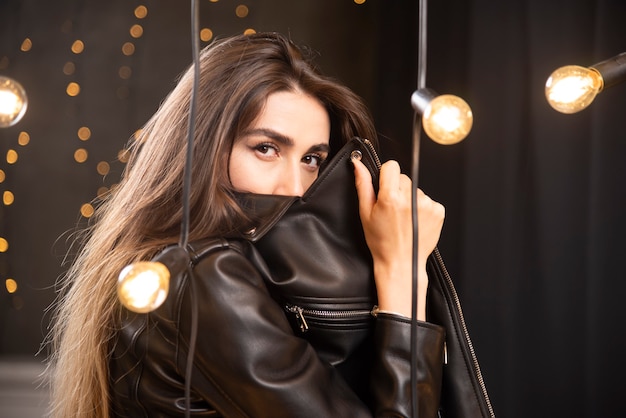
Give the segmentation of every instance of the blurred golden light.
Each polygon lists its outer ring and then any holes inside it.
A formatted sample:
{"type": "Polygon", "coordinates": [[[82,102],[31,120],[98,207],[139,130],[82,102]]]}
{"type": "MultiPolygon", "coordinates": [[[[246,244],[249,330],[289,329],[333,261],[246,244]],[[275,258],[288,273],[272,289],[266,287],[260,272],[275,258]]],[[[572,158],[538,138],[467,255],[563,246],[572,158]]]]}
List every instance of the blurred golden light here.
{"type": "Polygon", "coordinates": [[[9,278],[5,280],[5,285],[8,292],[8,293],[12,293],[11,294],[16,292],[18,287],[17,282],[13,279],[9,278]]]}
{"type": "Polygon", "coordinates": [[[149,312],[159,307],[166,298],[169,290],[170,273],[167,267],[163,263],[150,261],[148,262],[144,261],[135,263],[125,267],[119,275],[117,292],[120,302],[129,310],[140,313],[144,313],[149,312]]]}
{"type": "Polygon", "coordinates": [[[129,159],[130,155],[130,151],[126,149],[123,149],[119,151],[117,155],[119,161],[123,163],[127,163],[129,159]]]}
{"type": "Polygon", "coordinates": [[[9,246],[8,242],[5,238],[1,237],[0,238],[0,252],[4,253],[5,252],[8,250],[9,246]]]}
{"type": "Polygon", "coordinates": [[[83,52],[84,50],[84,45],[83,41],[79,40],[75,40],[77,41],[74,41],[71,47],[71,51],[76,54],[79,54],[83,52]]]}
{"type": "Polygon", "coordinates": [[[435,142],[445,145],[454,144],[463,140],[470,133],[473,123],[473,114],[469,105],[461,98],[457,96],[448,94],[438,95],[433,91],[429,89],[420,89],[412,94],[411,99],[411,103],[414,108],[422,117],[423,128],[426,134],[435,142]]]}
{"type": "Polygon", "coordinates": [[[17,162],[18,158],[18,154],[15,150],[11,149],[10,148],[7,152],[6,156],[6,160],[8,164],[13,164],[17,162]]]}
{"type": "Polygon", "coordinates": [[[63,67],[63,73],[66,75],[70,75],[74,74],[75,70],[75,65],[73,62],[69,61],[65,63],[63,67]]]}
{"type": "Polygon", "coordinates": [[[140,38],[143,34],[143,28],[142,26],[138,24],[134,24],[130,29],[130,35],[134,38],[140,38]]]}
{"type": "Polygon", "coordinates": [[[79,163],[83,163],[87,160],[88,156],[88,151],[83,148],[78,148],[74,153],[74,157],[75,161],[79,163]]]}
{"type": "Polygon", "coordinates": [[[86,127],[87,126],[83,126],[78,129],[77,134],[78,138],[82,141],[86,141],[89,140],[91,136],[91,132],[90,128],[86,127]]]}
{"type": "Polygon", "coordinates": [[[125,42],[122,47],[122,51],[124,55],[129,56],[133,55],[135,50],[135,45],[131,42],[125,42]]]}
{"type": "Polygon", "coordinates": [[[135,8],[134,14],[138,19],[142,19],[146,17],[148,12],[147,7],[143,5],[140,5],[135,8]]]}
{"type": "Polygon", "coordinates": [[[18,136],[18,144],[22,146],[25,146],[29,144],[30,140],[30,136],[27,132],[21,131],[18,136]]]}
{"type": "Polygon", "coordinates": [[[100,199],[104,199],[108,193],[109,191],[109,189],[105,186],[101,186],[103,187],[99,187],[97,191],[97,197],[100,199]]]}
{"type": "Polygon", "coordinates": [[[94,209],[92,205],[88,203],[81,205],[80,211],[81,215],[86,218],[92,217],[94,213],[94,209]]]}
{"type": "Polygon", "coordinates": [[[4,171],[0,169],[0,183],[4,182],[5,178],[6,180],[6,175],[4,171]]]}
{"type": "Polygon", "coordinates": [[[3,203],[7,206],[8,206],[14,203],[15,197],[14,199],[14,195],[10,190],[9,192],[8,190],[3,193],[3,203]]]}
{"type": "Polygon", "coordinates": [[[118,74],[120,78],[126,80],[130,78],[132,74],[132,70],[130,67],[126,66],[121,66],[118,71],[118,74]]]}
{"type": "Polygon", "coordinates": [[[73,97],[77,96],[80,92],[80,86],[78,83],[74,82],[70,82],[67,87],[66,89],[66,93],[70,96],[73,97]]]}
{"type": "Polygon", "coordinates": [[[30,51],[32,47],[32,42],[29,38],[25,38],[21,45],[20,50],[24,52],[30,51]]]}
{"type": "Polygon", "coordinates": [[[470,107],[464,100],[457,96],[451,95],[441,95],[434,98],[423,114],[424,131],[436,142],[445,145],[454,144],[463,140],[469,133],[473,124],[473,115],[470,107]]]}
{"type": "Polygon", "coordinates": [[[245,34],[243,35],[249,35],[254,34],[257,32],[254,29],[250,28],[246,29],[245,29],[243,33],[245,34]]]}
{"type": "Polygon", "coordinates": [[[569,65],[557,69],[551,74],[546,83],[545,89],[545,93],[548,103],[556,110],[562,113],[568,114],[575,113],[589,106],[603,87],[603,80],[601,75],[597,70],[574,65],[569,65]]]}
{"type": "Polygon", "coordinates": [[[354,3],[360,5],[360,4],[364,4],[366,0],[354,0],[354,3]]]}
{"type": "Polygon", "coordinates": [[[98,173],[101,175],[106,175],[108,174],[110,170],[110,166],[108,162],[102,161],[98,163],[96,168],[98,173]]]}
{"type": "Polygon", "coordinates": [[[19,122],[26,112],[28,102],[25,90],[18,82],[10,78],[0,76],[0,128],[9,127],[19,122]]]}
{"type": "Polygon", "coordinates": [[[245,5],[238,5],[235,10],[235,13],[237,17],[242,18],[246,17],[248,15],[249,11],[248,7],[245,5]]]}
{"type": "Polygon", "coordinates": [[[213,37],[213,33],[211,29],[207,28],[203,28],[200,32],[200,39],[205,42],[206,42],[210,41],[213,37]]]}

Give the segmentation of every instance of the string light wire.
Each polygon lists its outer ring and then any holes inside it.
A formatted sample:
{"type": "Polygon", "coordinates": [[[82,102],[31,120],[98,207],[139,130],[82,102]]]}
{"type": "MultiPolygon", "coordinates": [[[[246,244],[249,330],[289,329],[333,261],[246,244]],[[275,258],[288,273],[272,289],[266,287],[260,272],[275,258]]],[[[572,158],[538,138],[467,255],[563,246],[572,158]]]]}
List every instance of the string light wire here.
{"type": "MultiPolygon", "coordinates": [[[[417,259],[419,230],[418,225],[417,196],[419,173],[420,143],[422,126],[422,118],[416,109],[414,113],[413,130],[411,175],[412,186],[412,227],[413,236],[412,240],[414,256],[412,260],[412,301],[411,312],[412,316],[410,333],[411,339],[410,347],[411,355],[411,398],[412,416],[417,418],[419,409],[417,375],[418,377],[417,362],[418,331],[417,320],[418,300],[417,296],[419,283],[417,259]]],[[[420,0],[418,13],[418,53],[417,76],[417,91],[422,90],[426,87],[427,33],[427,0],[420,0]]]]}
{"type": "MultiPolygon", "coordinates": [[[[181,234],[179,243],[180,247],[187,251],[190,223],[190,192],[192,177],[193,149],[197,108],[197,95],[199,88],[200,70],[199,53],[200,49],[199,36],[199,0],[191,0],[191,38],[193,66],[193,83],[190,96],[190,109],[189,113],[186,158],[184,170],[182,202],[181,234]]],[[[188,353],[186,364],[185,379],[185,417],[189,418],[191,411],[191,380],[198,329],[198,304],[195,289],[193,270],[188,263],[187,270],[190,285],[191,313],[191,323],[188,353]]]]}

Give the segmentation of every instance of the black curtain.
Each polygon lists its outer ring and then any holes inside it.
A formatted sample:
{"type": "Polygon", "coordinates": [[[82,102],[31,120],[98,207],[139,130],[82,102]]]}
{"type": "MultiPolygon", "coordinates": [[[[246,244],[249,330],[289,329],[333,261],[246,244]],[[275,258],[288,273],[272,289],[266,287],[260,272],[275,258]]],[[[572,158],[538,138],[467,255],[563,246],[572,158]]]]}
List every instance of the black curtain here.
{"type": "MultiPolygon", "coordinates": [[[[427,85],[440,93],[458,94],[471,104],[475,116],[473,130],[464,142],[451,146],[441,146],[421,136],[420,187],[447,206],[447,215],[440,247],[460,293],[469,327],[498,417],[623,417],[622,395],[626,387],[620,374],[626,372],[626,337],[621,333],[626,316],[621,304],[625,286],[622,268],[626,244],[626,187],[626,129],[626,84],[614,86],[599,94],[591,107],[575,115],[563,115],[550,108],[543,93],[546,80],[553,70],[568,63],[588,66],[626,51],[626,2],[619,0],[518,1],[476,0],[429,1],[428,10],[428,62],[427,85]]],[[[378,106],[379,129],[394,139],[388,148],[409,168],[410,108],[386,106],[391,100],[405,100],[416,86],[414,61],[397,70],[416,47],[414,25],[382,25],[381,37],[405,41],[387,44],[379,53],[378,106]]],[[[402,13],[387,3],[382,10],[385,22],[402,22],[402,13]]]]}
{"type": "MultiPolygon", "coordinates": [[[[459,290],[472,339],[498,417],[622,417],[626,340],[621,331],[625,316],[620,295],[626,286],[622,269],[626,230],[625,155],[626,83],[602,92],[588,109],[573,115],[561,115],[548,106],[544,96],[545,80],[554,69],[565,64],[590,65],[626,51],[626,3],[622,0],[459,0],[428,2],[428,86],[440,93],[455,93],[468,101],[474,111],[474,128],[466,140],[454,146],[437,145],[422,135],[419,186],[448,209],[440,249],[459,290]]],[[[67,0],[52,2],[0,0],[0,74],[18,78],[31,94],[31,110],[18,126],[0,131],[0,152],[15,148],[21,156],[16,164],[0,163],[7,177],[0,187],[14,191],[17,200],[10,206],[0,206],[1,234],[9,239],[9,252],[0,255],[1,280],[14,276],[21,286],[15,295],[3,291],[0,312],[0,355],[34,355],[45,331],[47,317],[41,314],[53,297],[52,286],[60,270],[64,239],[54,242],[76,223],[79,205],[95,197],[98,186],[111,186],[124,165],[113,160],[133,131],[152,113],[181,70],[190,62],[188,7],[185,2],[67,0]],[[64,95],[68,81],[79,81],[83,88],[77,101],[64,95]],[[79,145],[89,149],[89,161],[78,165],[71,156],[79,145]],[[92,138],[84,144],[75,137],[78,126],[91,126],[92,138]],[[86,51],[76,56],[68,50],[75,38],[85,39],[86,51]],[[97,161],[110,161],[112,173],[103,177],[94,171],[97,161]],[[127,30],[133,23],[143,24],[144,36],[131,40],[127,30]],[[132,15],[135,6],[147,4],[149,16],[140,22],[132,15]],[[15,144],[21,130],[29,131],[32,143],[24,147],[15,144]],[[125,56],[120,53],[122,43],[135,42],[135,55],[125,56]],[[33,39],[33,50],[21,53],[19,46],[27,35],[33,39]],[[76,64],[76,72],[69,77],[61,72],[66,60],[76,64]],[[121,65],[133,69],[129,80],[117,76],[121,65]]],[[[202,2],[203,23],[220,36],[238,33],[247,27],[290,33],[293,39],[318,51],[321,69],[339,78],[363,96],[373,110],[387,158],[397,158],[408,172],[410,161],[412,111],[409,98],[416,85],[418,1],[367,0],[362,6],[347,0],[249,0],[249,16],[238,19],[234,14],[235,2],[202,2]]]]}
{"type": "Polygon", "coordinates": [[[456,2],[432,2],[431,14],[437,13],[437,28],[431,28],[430,46],[432,83],[455,85],[473,107],[476,122],[469,138],[450,153],[429,144],[423,152],[423,186],[438,190],[444,186],[458,195],[443,194],[453,228],[445,227],[442,245],[445,257],[449,246],[450,259],[497,414],[504,417],[623,417],[622,394],[626,387],[620,374],[626,372],[626,339],[621,333],[626,315],[621,307],[624,284],[622,267],[625,250],[626,176],[626,136],[623,125],[626,114],[626,83],[603,91],[589,109],[574,115],[563,115],[550,108],[544,97],[545,80],[554,69],[566,64],[590,65],[626,51],[626,3],[620,0],[514,1],[476,0],[458,3],[464,15],[447,14],[456,2]],[[455,80],[448,79],[457,58],[460,68],[455,80]]]}

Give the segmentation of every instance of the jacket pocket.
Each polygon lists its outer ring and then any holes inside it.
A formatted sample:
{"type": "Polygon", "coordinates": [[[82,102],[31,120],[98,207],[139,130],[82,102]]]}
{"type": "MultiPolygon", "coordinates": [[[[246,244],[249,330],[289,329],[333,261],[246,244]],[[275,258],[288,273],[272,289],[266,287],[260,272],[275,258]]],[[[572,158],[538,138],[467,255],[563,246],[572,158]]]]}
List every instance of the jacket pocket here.
{"type": "Polygon", "coordinates": [[[353,329],[369,328],[371,325],[373,308],[369,309],[364,308],[360,309],[329,309],[306,307],[290,303],[285,303],[284,308],[290,318],[292,325],[295,321],[302,334],[308,332],[311,327],[317,328],[336,329],[355,328],[353,329]]]}
{"type": "Polygon", "coordinates": [[[295,335],[309,342],[321,358],[336,366],[344,363],[357,352],[362,352],[364,347],[371,347],[371,341],[375,319],[372,315],[370,304],[330,304],[326,305],[317,303],[313,304],[296,303],[282,303],[286,314],[295,335]]]}

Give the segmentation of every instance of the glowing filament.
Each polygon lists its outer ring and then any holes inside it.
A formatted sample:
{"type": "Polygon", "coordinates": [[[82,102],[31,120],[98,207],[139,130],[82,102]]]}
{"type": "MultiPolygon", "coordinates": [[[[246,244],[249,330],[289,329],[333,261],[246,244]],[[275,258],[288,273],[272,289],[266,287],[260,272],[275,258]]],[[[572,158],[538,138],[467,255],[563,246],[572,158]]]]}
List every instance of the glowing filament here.
{"type": "Polygon", "coordinates": [[[441,144],[453,144],[459,142],[465,138],[471,130],[473,122],[473,115],[470,107],[465,101],[457,96],[451,95],[441,95],[434,98],[424,110],[423,119],[424,132],[434,141],[441,144]]]}
{"type": "Polygon", "coordinates": [[[25,91],[19,83],[7,77],[0,77],[0,127],[8,127],[17,123],[23,116],[27,107],[27,99],[25,91]]]}
{"type": "Polygon", "coordinates": [[[592,103],[598,92],[602,90],[603,82],[601,75],[594,69],[572,65],[558,68],[551,74],[546,83],[545,91],[546,97],[550,105],[559,112],[568,114],[575,113],[585,108],[592,103]]]}

